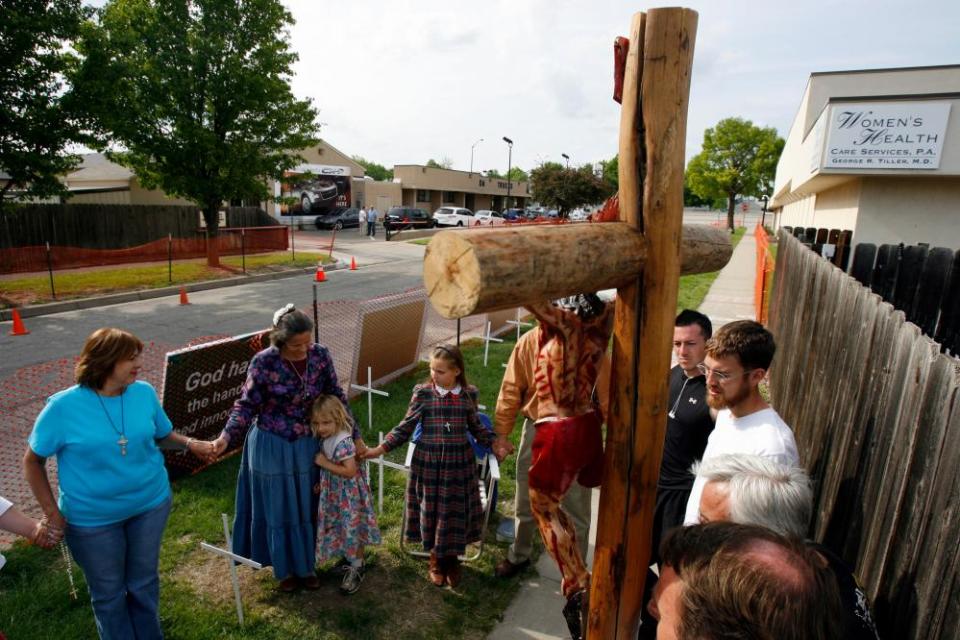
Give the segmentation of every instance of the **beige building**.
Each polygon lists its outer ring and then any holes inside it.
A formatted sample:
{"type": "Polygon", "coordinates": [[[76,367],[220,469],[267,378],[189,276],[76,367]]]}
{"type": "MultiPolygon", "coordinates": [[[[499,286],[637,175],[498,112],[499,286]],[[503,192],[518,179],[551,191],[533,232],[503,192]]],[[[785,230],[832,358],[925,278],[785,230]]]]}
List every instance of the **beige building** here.
{"type": "Polygon", "coordinates": [[[431,213],[439,207],[447,205],[464,207],[473,211],[487,209],[500,211],[512,207],[523,208],[530,202],[530,184],[526,181],[508,181],[502,178],[488,178],[480,173],[430,167],[419,165],[394,165],[394,181],[401,185],[402,199],[401,205],[426,209],[431,213]],[[509,203],[506,198],[509,190],[509,203]]]}
{"type": "MultiPolygon", "coordinates": [[[[395,165],[393,182],[375,181],[366,177],[364,167],[327,142],[322,140],[318,146],[301,150],[305,162],[294,169],[290,180],[283,182],[271,181],[268,188],[276,198],[291,198],[286,203],[276,200],[259,204],[270,216],[284,223],[295,221],[310,225],[317,214],[315,208],[305,213],[302,197],[307,189],[299,189],[295,175],[306,172],[337,185],[336,196],[326,203],[328,207],[367,207],[374,205],[383,213],[393,206],[408,206],[422,208],[431,213],[441,206],[450,205],[465,207],[474,210],[507,208],[508,185],[511,206],[524,208],[530,200],[530,185],[527,181],[515,182],[497,178],[487,178],[482,174],[416,165],[395,165]]],[[[71,193],[70,203],[143,204],[191,205],[187,200],[169,197],[162,191],[142,188],[132,171],[110,161],[101,154],[86,154],[79,168],[66,176],[65,181],[71,193]]]]}
{"type": "Polygon", "coordinates": [[[815,73],[810,77],[777,168],[773,197],[770,203],[778,226],[848,229],[853,232],[853,243],[896,244],[926,244],[960,250],[960,65],[949,66],[815,73]]]}

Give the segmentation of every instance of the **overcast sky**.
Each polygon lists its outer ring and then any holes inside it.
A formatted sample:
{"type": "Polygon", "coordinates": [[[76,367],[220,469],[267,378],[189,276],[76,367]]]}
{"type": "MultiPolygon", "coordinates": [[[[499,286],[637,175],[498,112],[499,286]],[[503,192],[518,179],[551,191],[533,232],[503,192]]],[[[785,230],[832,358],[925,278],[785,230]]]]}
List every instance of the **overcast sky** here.
{"type": "MultiPolygon", "coordinates": [[[[612,157],[617,151],[619,107],[612,99],[612,43],[616,35],[626,35],[632,13],[654,5],[616,0],[411,0],[373,1],[285,0],[297,23],[290,33],[292,47],[300,54],[292,86],[297,97],[310,97],[319,109],[323,138],[340,150],[390,166],[450,157],[456,169],[469,170],[471,144],[483,137],[474,152],[474,170],[507,169],[507,148],[502,136],[514,139],[513,164],[527,170],[545,160],[562,162],[561,153],[569,154],[573,165],[612,157]]],[[[687,158],[698,152],[705,129],[724,117],[739,116],[778,130],[785,138],[810,73],[820,71],[960,63],[960,3],[955,0],[898,2],[880,1],[710,1],[685,3],[699,12],[688,125],[687,158]]]]}

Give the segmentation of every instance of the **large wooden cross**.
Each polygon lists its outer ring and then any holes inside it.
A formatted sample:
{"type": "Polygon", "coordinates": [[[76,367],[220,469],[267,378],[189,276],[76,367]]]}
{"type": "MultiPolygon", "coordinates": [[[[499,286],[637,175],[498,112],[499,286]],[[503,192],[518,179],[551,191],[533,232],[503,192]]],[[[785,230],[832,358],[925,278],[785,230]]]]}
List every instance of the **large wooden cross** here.
{"type": "Polygon", "coordinates": [[[680,274],[716,271],[727,262],[732,251],[726,233],[706,226],[682,225],[686,119],[697,15],[689,9],[669,8],[635,14],[631,24],[622,102],[619,150],[619,222],[441,232],[432,239],[424,259],[424,282],[433,305],[442,315],[452,318],[616,286],[618,293],[613,341],[613,365],[604,470],[586,636],[591,640],[636,638],[649,551],[658,476],[666,422],[670,352],[680,274]]]}

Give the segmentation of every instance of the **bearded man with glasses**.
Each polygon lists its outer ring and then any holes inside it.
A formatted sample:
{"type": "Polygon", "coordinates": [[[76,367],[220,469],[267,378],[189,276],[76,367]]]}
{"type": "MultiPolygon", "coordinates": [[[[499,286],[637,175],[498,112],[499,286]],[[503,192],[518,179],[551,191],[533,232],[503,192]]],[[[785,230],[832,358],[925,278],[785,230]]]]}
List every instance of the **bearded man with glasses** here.
{"type": "MultiPolygon", "coordinates": [[[[759,455],[785,466],[800,467],[799,458],[793,432],[770,405],[764,400],[759,391],[759,384],[764,379],[773,359],[776,347],[772,334],[759,323],[752,321],[736,321],[723,326],[707,344],[704,362],[698,367],[706,378],[707,402],[710,407],[719,411],[714,428],[703,454],[703,461],[722,455],[741,453],[759,455]]],[[[695,480],[687,505],[684,524],[698,524],[701,494],[706,483],[705,479],[698,476],[695,480]]]]}

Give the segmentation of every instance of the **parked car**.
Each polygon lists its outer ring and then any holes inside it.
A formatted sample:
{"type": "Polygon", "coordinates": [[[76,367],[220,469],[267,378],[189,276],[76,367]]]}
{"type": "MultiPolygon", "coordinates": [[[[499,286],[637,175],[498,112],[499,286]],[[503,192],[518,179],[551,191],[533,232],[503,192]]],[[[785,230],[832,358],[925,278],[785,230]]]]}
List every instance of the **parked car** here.
{"type": "Polygon", "coordinates": [[[359,210],[356,208],[342,208],[328,214],[319,216],[315,220],[316,229],[333,229],[338,230],[348,227],[359,227],[359,210]]]}
{"type": "Polygon", "coordinates": [[[520,221],[524,219],[524,210],[517,208],[505,209],[502,215],[505,221],[510,222],[516,222],[520,221]]]}
{"type": "Polygon", "coordinates": [[[579,222],[587,220],[588,214],[584,209],[578,209],[571,212],[568,216],[568,220],[575,222],[579,222]]]}
{"type": "Polygon", "coordinates": [[[474,215],[472,211],[466,208],[451,206],[444,206],[436,210],[433,214],[433,218],[438,226],[471,226],[474,222],[474,215]]]}
{"type": "Polygon", "coordinates": [[[388,210],[384,219],[384,225],[391,230],[399,230],[417,228],[431,228],[436,226],[436,222],[424,209],[408,207],[393,207],[388,210]]]}
{"type": "Polygon", "coordinates": [[[500,225],[504,223],[504,218],[502,214],[493,210],[478,210],[474,215],[476,221],[477,221],[482,225],[500,225]]]}
{"type": "Polygon", "coordinates": [[[307,213],[312,212],[315,207],[328,206],[334,203],[338,195],[338,188],[336,183],[328,178],[320,178],[300,184],[297,190],[297,195],[299,196],[302,212],[307,213]]]}

